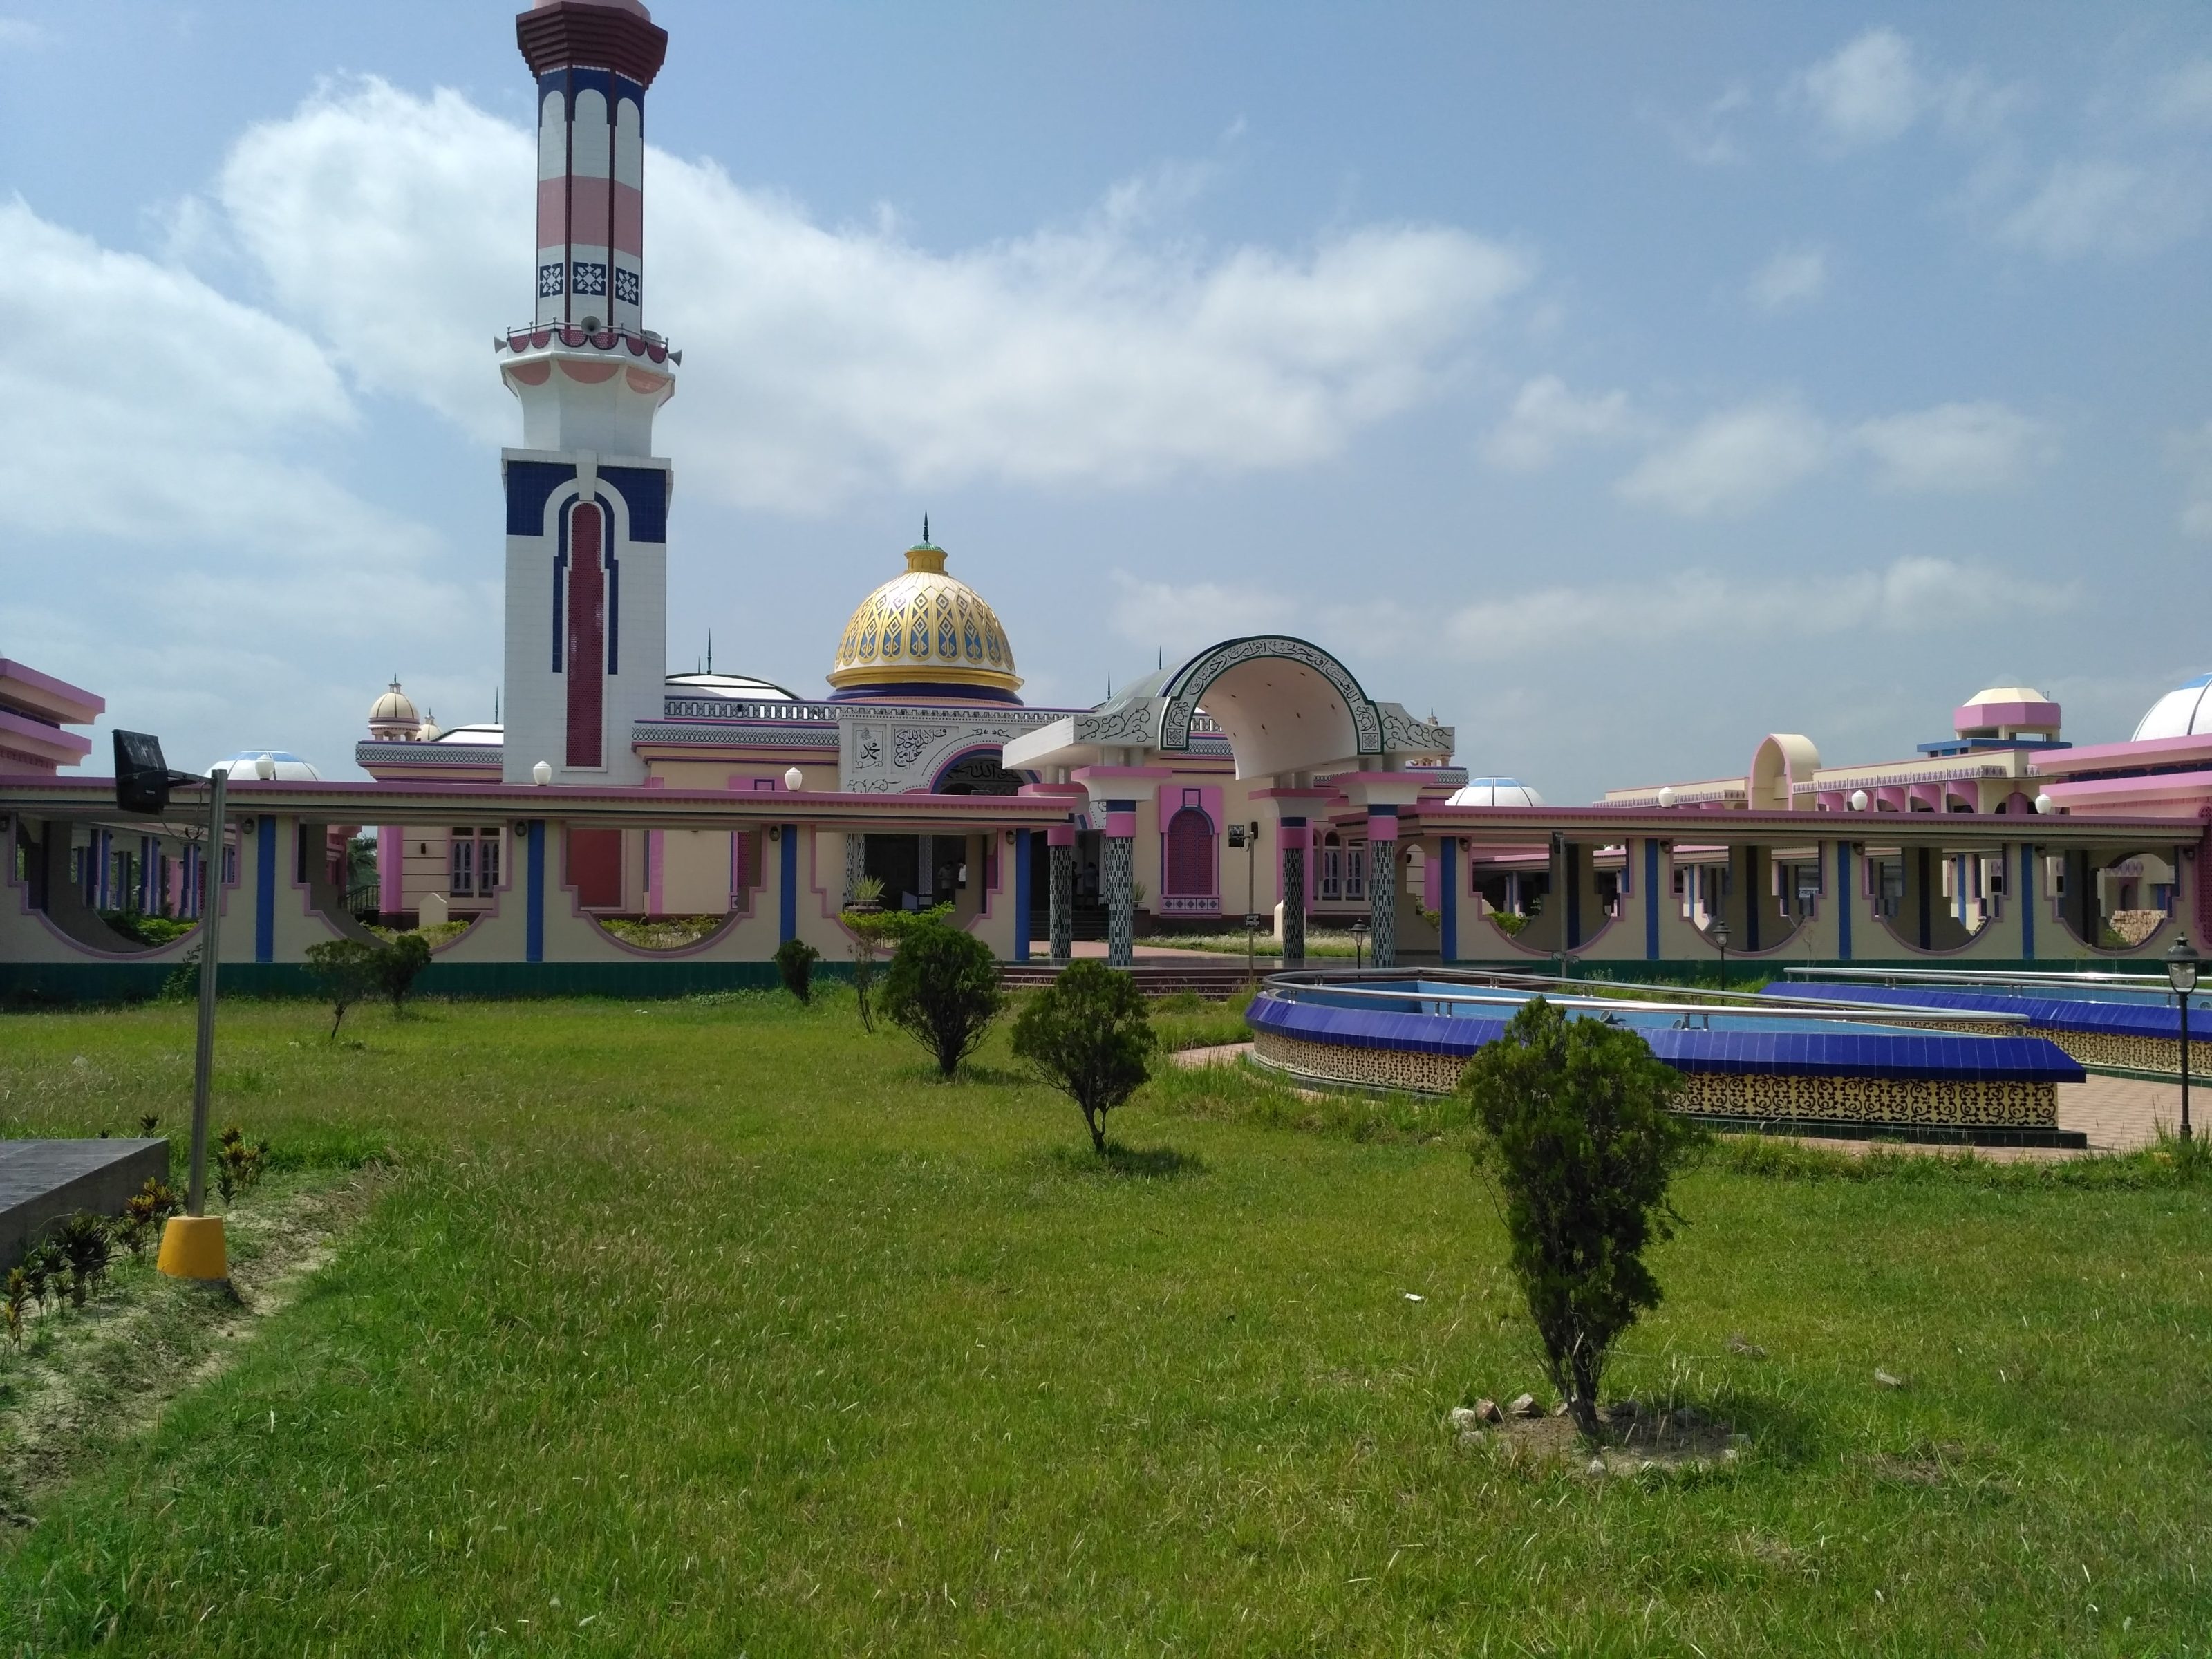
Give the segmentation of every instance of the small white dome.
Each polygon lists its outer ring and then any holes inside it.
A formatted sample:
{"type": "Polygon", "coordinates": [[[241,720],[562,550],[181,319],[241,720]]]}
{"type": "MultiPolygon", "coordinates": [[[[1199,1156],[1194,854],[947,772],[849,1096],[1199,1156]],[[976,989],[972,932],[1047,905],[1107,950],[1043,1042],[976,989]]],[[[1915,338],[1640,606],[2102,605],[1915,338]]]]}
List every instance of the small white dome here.
{"type": "Polygon", "coordinates": [[[485,723],[472,723],[445,731],[434,740],[442,744],[501,745],[503,742],[503,729],[501,726],[485,723]]]}
{"type": "Polygon", "coordinates": [[[2212,673],[2195,678],[2163,696],[2145,714],[2131,737],[2133,741],[2212,734],[2212,673]]]}
{"type": "Polygon", "coordinates": [[[665,684],[704,697],[719,697],[744,701],[799,701],[796,695],[782,686],[750,676],[714,672],[694,672],[667,675],[665,684]]]}
{"type": "Polygon", "coordinates": [[[2031,687],[2012,686],[1986,688],[1966,700],[1966,706],[2015,702],[2040,703],[2049,701],[2040,691],[2031,687]]]}
{"type": "Polygon", "coordinates": [[[289,751],[270,749],[246,749],[216,762],[207,769],[207,776],[222,769],[240,782],[258,781],[256,763],[262,755],[269,755],[276,763],[275,780],[289,781],[321,781],[319,774],[311,763],[289,751]]]}
{"type": "Polygon", "coordinates": [[[1539,793],[1511,777],[1495,776],[1473,779],[1449,797],[1447,805],[1459,806],[1516,806],[1540,807],[1546,804],[1539,793]]]}

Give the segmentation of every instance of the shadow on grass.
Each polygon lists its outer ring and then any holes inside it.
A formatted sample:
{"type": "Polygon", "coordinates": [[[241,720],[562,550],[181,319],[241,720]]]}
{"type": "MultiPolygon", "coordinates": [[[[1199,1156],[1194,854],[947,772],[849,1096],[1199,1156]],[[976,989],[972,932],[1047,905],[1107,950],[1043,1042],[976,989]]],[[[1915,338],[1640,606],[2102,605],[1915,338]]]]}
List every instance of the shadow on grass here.
{"type": "Polygon", "coordinates": [[[1164,1180],[1206,1174],[1207,1165],[1196,1156],[1168,1147],[1130,1147],[1110,1142],[1103,1156],[1087,1146],[1054,1146],[1048,1153],[1048,1160],[1062,1172],[1080,1176],[1114,1176],[1164,1180]]]}

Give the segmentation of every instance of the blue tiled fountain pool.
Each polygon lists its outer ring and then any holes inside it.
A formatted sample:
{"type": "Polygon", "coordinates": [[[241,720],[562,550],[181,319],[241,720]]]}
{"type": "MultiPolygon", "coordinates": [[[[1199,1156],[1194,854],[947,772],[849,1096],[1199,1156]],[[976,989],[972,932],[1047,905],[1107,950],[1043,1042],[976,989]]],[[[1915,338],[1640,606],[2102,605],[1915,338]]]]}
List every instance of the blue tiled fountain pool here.
{"type": "Polygon", "coordinates": [[[1686,1075],[1685,1109],[1718,1122],[1758,1123],[1796,1133],[1904,1134],[1909,1138],[2079,1145],[2056,1124],[2056,1085],[2083,1079],[2083,1066],[2048,1036],[2031,1031],[2021,1009],[1969,1010],[1904,998],[1862,998],[1859,987],[1828,986],[1787,1007],[1752,997],[1711,1004],[1653,987],[1633,995],[1593,997],[1570,985],[1540,988],[1426,976],[1332,975],[1284,974],[1271,981],[1248,1012],[1258,1062],[1310,1081],[1443,1093],[1454,1087],[1465,1064],[1534,994],[1546,994],[1572,1018],[1600,1019],[1638,1030],[1658,1058],[1686,1075]]]}

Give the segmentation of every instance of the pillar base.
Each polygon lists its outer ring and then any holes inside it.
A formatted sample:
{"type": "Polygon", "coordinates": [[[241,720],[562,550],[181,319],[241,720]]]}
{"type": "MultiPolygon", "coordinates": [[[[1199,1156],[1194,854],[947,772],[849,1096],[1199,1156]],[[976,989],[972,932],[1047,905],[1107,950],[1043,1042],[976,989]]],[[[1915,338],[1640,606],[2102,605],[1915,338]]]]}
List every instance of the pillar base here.
{"type": "Polygon", "coordinates": [[[228,1277],[224,1224],[222,1217],[173,1215],[165,1223],[157,1259],[157,1270],[167,1276],[195,1280],[227,1280],[228,1277]]]}

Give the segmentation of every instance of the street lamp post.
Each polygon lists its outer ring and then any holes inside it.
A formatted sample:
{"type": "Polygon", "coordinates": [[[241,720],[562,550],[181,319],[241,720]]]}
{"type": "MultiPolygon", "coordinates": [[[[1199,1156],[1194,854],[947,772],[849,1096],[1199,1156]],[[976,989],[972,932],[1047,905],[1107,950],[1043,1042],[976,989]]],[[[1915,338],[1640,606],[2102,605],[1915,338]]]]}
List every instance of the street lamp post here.
{"type": "MultiPolygon", "coordinates": [[[[204,779],[168,769],[156,737],[118,730],[113,734],[118,805],[125,811],[156,817],[165,816],[173,788],[205,787],[210,790],[205,866],[201,885],[199,939],[199,994],[196,1036],[190,1169],[185,1212],[166,1222],[156,1269],[173,1277],[210,1281],[228,1277],[223,1220],[204,1214],[205,1170],[222,902],[228,764],[218,764],[204,779]]],[[[257,777],[267,781],[276,771],[274,757],[264,753],[252,763],[257,777]]]]}
{"type": "Polygon", "coordinates": [[[2177,995],[2179,1012],[2179,1062],[2181,1092],[2179,1137],[2185,1143],[2192,1138],[2190,1103],[2191,1063],[2190,998],[2197,985],[2200,955],[2185,939],[2177,939],[2163,958],[2169,982],[2177,995]]]}
{"type": "Polygon", "coordinates": [[[1719,964],[1719,988],[1724,995],[1727,990],[1726,975],[1726,954],[1730,935],[1729,927],[1724,918],[1717,916],[1710,929],[1710,934],[1718,951],[1719,964]]]}
{"type": "Polygon", "coordinates": [[[1369,931],[1369,924],[1364,921],[1353,921],[1349,927],[1355,949],[1355,973],[1364,969],[1364,947],[1369,931]]]}

